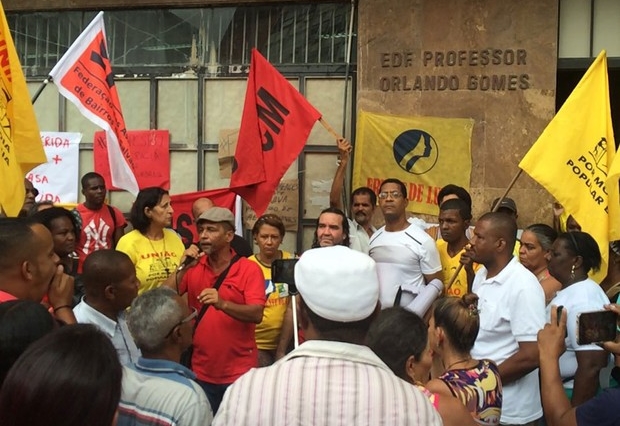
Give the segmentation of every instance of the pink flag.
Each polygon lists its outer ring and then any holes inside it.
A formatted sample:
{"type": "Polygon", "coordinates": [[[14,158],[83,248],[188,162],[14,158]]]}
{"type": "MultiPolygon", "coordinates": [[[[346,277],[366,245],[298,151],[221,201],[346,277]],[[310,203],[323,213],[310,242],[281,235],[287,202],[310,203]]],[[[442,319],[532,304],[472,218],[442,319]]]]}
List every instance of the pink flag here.
{"type": "Polygon", "coordinates": [[[60,93],[73,103],[84,116],[105,131],[112,182],[112,186],[124,189],[136,195],[139,189],[134,172],[134,166],[127,137],[127,132],[108,54],[103,17],[103,12],[100,12],[73,44],[52,70],[50,74],[60,93]]]}

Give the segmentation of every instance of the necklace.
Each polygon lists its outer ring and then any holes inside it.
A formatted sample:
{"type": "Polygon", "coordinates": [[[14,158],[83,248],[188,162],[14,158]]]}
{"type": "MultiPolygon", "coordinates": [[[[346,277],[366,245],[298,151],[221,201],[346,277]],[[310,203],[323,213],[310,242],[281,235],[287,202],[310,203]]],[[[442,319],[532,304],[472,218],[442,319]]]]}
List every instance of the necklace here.
{"type": "Polygon", "coordinates": [[[542,273],[537,276],[538,281],[541,282],[548,277],[549,277],[549,274],[548,269],[545,269],[542,273]]]}
{"type": "Polygon", "coordinates": [[[452,363],[446,367],[446,370],[449,370],[454,366],[461,363],[469,361],[472,359],[471,356],[464,359],[462,359],[452,363]]]}
{"type": "Polygon", "coordinates": [[[170,270],[168,266],[164,261],[162,257],[166,255],[166,251],[165,234],[164,236],[162,240],[163,240],[163,256],[158,253],[155,248],[151,239],[145,235],[156,257],[163,267],[168,277],[170,274],[170,270]]]}

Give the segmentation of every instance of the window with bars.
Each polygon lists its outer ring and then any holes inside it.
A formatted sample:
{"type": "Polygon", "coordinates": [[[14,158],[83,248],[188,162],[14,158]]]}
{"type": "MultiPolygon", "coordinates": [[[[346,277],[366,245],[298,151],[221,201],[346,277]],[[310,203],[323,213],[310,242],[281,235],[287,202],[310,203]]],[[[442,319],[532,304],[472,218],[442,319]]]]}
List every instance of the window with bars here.
{"type": "MultiPolygon", "coordinates": [[[[162,75],[189,70],[201,70],[210,76],[222,76],[245,73],[250,60],[251,47],[257,47],[274,65],[332,65],[345,63],[351,10],[347,3],[308,4],[205,8],[195,9],[165,9],[110,11],[105,13],[106,33],[111,57],[116,73],[162,75]]],[[[97,12],[67,12],[12,13],[7,16],[21,62],[27,76],[44,76],[55,64],[97,12]]]]}

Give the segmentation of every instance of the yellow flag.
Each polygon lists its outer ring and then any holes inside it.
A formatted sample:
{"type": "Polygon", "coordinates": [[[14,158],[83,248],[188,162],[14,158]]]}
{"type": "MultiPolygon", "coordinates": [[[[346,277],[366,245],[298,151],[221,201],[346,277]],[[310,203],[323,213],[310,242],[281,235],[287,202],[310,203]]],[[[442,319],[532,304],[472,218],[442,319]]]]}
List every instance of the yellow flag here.
{"type": "Polygon", "coordinates": [[[600,280],[606,275],[610,230],[617,229],[620,219],[620,210],[617,187],[615,191],[611,191],[606,185],[608,168],[615,154],[615,145],[610,110],[606,53],[602,51],[591,66],[558,112],[528,152],[519,165],[526,172],[553,195],[580,224],[584,232],[588,232],[597,241],[605,262],[596,278],[600,280]]]}
{"type": "Polygon", "coordinates": [[[24,180],[24,175],[33,168],[47,161],[40,137],[40,133],[26,84],[9,29],[4,10],[0,4],[0,159],[0,207],[9,216],[16,216],[23,204],[25,195],[24,180]]]}
{"type": "Polygon", "coordinates": [[[428,117],[406,117],[377,114],[360,111],[359,115],[353,171],[353,187],[367,186],[377,191],[382,180],[389,178],[397,178],[405,183],[409,200],[408,209],[413,212],[437,215],[438,211],[436,203],[437,194],[442,187],[450,183],[469,188],[471,169],[471,133],[475,122],[471,119],[428,117]]]}
{"type": "MultiPolygon", "coordinates": [[[[609,169],[607,182],[607,189],[609,194],[614,194],[618,195],[620,191],[619,185],[620,175],[620,156],[617,152],[614,156],[613,161],[609,169]]],[[[615,221],[610,221],[609,238],[610,241],[620,240],[620,219],[615,221]]],[[[609,215],[616,214],[616,218],[620,212],[611,209],[609,215]]]]}

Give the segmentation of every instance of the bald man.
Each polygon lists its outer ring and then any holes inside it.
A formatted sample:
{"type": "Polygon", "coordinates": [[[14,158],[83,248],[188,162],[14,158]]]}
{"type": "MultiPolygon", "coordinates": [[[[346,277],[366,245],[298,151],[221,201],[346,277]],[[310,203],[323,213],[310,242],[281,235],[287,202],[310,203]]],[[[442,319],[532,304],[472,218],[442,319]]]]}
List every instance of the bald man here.
{"type": "MultiPolygon", "coordinates": [[[[235,234],[231,243],[230,244],[233,250],[238,254],[243,257],[248,257],[253,255],[253,250],[249,243],[244,239],[238,235],[235,234]]],[[[192,206],[192,214],[195,222],[202,213],[215,206],[211,200],[207,198],[202,197],[195,200],[192,206]]],[[[193,243],[197,246],[200,245],[197,243],[193,243]]]]}
{"type": "Polygon", "coordinates": [[[57,318],[67,323],[75,323],[75,318],[71,310],[73,291],[73,278],[63,273],[63,267],[59,265],[59,257],[55,254],[52,235],[46,227],[38,223],[30,224],[23,219],[17,218],[0,218],[0,225],[0,293],[0,302],[17,299],[29,300],[39,302],[46,296],[57,318]]]}
{"type": "Polygon", "coordinates": [[[117,351],[120,360],[123,365],[127,365],[138,360],[140,353],[129,331],[125,317],[125,311],[137,296],[139,283],[134,265],[125,253],[111,249],[106,249],[93,252],[85,259],[82,276],[85,294],[82,300],[74,309],[75,317],[79,323],[87,323],[96,325],[110,338],[117,351]]]}
{"type": "Polygon", "coordinates": [[[498,365],[503,387],[503,401],[500,425],[534,425],[543,416],[539,390],[537,333],[545,325],[545,299],[543,290],[535,276],[517,261],[512,254],[516,240],[517,226],[514,217],[500,212],[485,214],[477,221],[467,254],[473,261],[483,265],[475,275],[472,288],[479,298],[478,306],[480,314],[480,330],[471,354],[476,359],[489,358],[498,365]]]}

